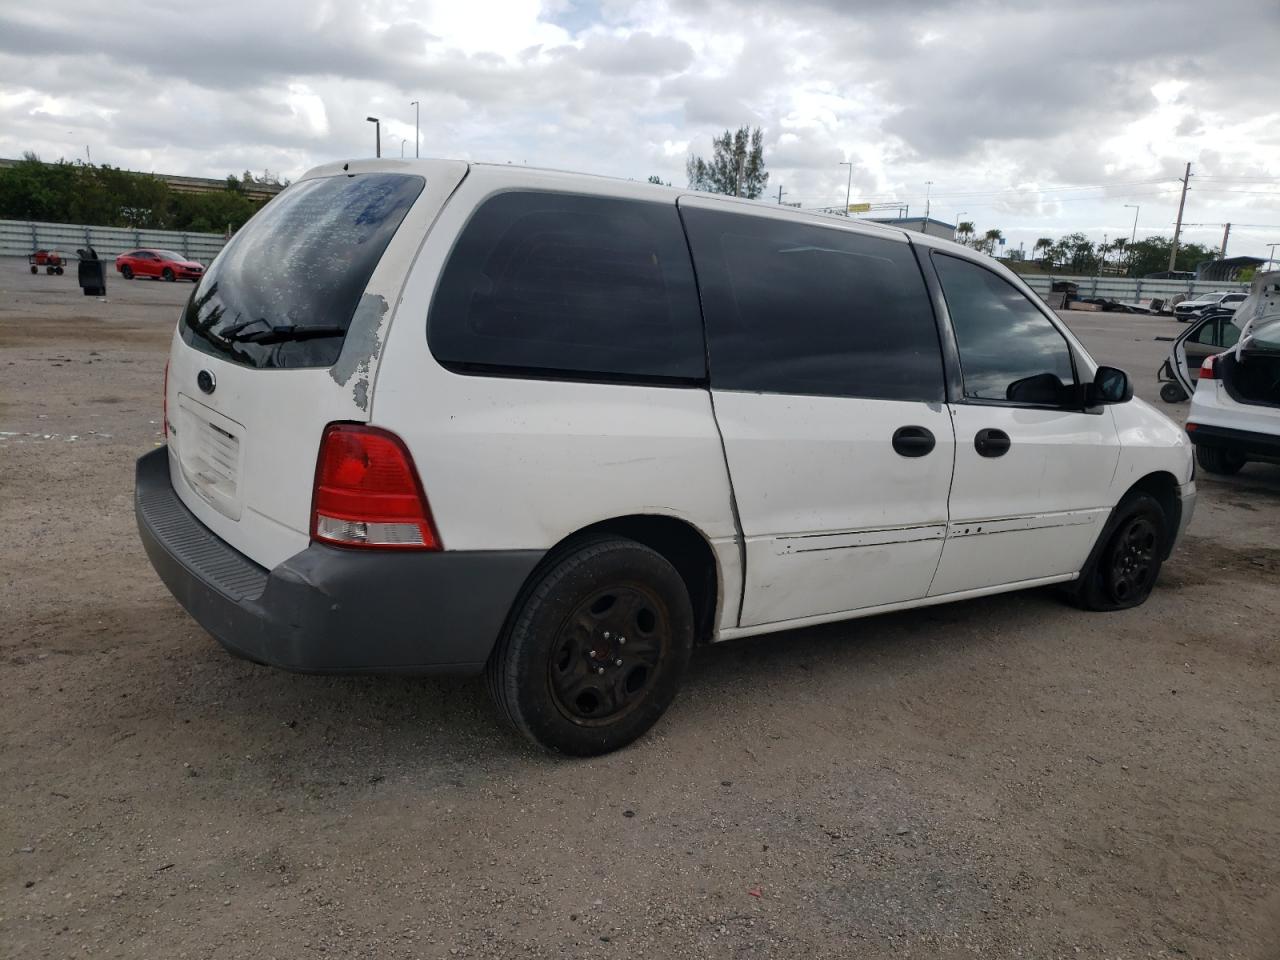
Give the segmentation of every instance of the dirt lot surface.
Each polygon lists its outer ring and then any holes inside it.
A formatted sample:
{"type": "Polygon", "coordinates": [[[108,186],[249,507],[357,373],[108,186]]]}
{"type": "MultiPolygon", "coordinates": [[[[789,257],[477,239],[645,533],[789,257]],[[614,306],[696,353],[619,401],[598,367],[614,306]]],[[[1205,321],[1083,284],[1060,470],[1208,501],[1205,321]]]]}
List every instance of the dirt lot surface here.
{"type": "MultiPolygon", "coordinates": [[[[1201,504],[1192,528],[1145,607],[1115,615],[1080,613],[1046,592],[1021,593],[701,649],[676,706],[652,734],[621,753],[590,761],[559,761],[534,752],[500,725],[479,681],[297,677],[232,659],[184,614],[152,573],[136,538],[131,501],[133,460],[159,443],[161,368],[185,285],[112,279],[107,302],[81,296],[72,277],[29,277],[20,261],[0,260],[0,854],[0,956],[9,957],[949,957],[1280,958],[1280,467],[1251,465],[1229,481],[1201,478],[1201,504]]],[[[1127,368],[1157,405],[1154,373],[1177,326],[1172,320],[1072,313],[1069,320],[1100,359],[1127,368]]]]}

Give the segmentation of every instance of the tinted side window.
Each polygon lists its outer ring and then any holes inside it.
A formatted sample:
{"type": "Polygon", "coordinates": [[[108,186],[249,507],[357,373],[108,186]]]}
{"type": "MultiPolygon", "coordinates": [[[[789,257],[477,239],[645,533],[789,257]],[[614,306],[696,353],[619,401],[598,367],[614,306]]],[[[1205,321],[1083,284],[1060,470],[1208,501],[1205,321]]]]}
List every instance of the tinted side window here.
{"type": "Polygon", "coordinates": [[[691,262],[674,204],[542,192],[514,191],[493,196],[481,205],[463,230],[443,270],[430,310],[428,337],[432,352],[441,363],[474,369],[534,370],[604,379],[655,378],[698,381],[705,377],[705,349],[691,262]]]}
{"type": "Polygon", "coordinates": [[[685,207],[682,211],[694,255],[708,335],[712,385],[719,389],[906,400],[941,401],[945,392],[936,325],[924,282],[908,244],[861,235],[840,229],[730,212],[685,207]]]}
{"type": "Polygon", "coordinates": [[[964,395],[969,398],[1004,400],[1036,404],[1058,404],[1065,399],[1063,388],[1075,383],[1069,346],[1065,339],[1041,311],[1011,284],[991,271],[965,260],[935,253],[933,260],[940,278],[957,341],[964,382],[964,395]]]}

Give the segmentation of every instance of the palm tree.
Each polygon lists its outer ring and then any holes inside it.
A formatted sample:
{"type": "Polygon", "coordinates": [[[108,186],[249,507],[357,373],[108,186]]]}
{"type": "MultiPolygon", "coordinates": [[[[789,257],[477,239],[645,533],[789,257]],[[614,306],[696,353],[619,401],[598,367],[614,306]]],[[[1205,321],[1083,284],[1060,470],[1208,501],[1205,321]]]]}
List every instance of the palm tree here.
{"type": "Polygon", "coordinates": [[[961,221],[956,228],[956,240],[963,244],[968,245],[974,234],[974,224],[970,221],[961,221]]]}
{"type": "MultiPolygon", "coordinates": [[[[1043,259],[1049,259],[1054,245],[1052,238],[1044,237],[1037,239],[1033,247],[1033,258],[1038,251],[1044,250],[1043,259]]],[[[1053,265],[1050,263],[1045,266],[1053,265]]]]}
{"type": "Polygon", "coordinates": [[[989,255],[993,255],[995,247],[999,240],[1002,239],[1002,230],[993,228],[986,231],[983,238],[986,251],[989,255]]]}

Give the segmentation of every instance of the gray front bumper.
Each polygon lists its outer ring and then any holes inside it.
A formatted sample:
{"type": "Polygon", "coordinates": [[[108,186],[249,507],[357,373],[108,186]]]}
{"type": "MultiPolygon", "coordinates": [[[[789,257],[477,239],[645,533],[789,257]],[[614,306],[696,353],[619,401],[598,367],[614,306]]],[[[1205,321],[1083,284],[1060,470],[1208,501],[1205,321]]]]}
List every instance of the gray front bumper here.
{"type": "Polygon", "coordinates": [[[181,503],[170,481],[167,448],[162,447],[138,459],[136,470],[135,511],[142,543],[157,573],[186,611],[232,653],[257,662],[299,672],[370,672],[473,673],[481,670],[521,587],[543,555],[542,551],[427,552],[352,550],[313,544],[270,571],[257,565],[212,533],[181,503]]]}
{"type": "Polygon", "coordinates": [[[1171,548],[1181,541],[1193,517],[1198,496],[1195,482],[1192,480],[1180,486],[1178,492],[1180,510],[1177,530],[1171,548]]]}

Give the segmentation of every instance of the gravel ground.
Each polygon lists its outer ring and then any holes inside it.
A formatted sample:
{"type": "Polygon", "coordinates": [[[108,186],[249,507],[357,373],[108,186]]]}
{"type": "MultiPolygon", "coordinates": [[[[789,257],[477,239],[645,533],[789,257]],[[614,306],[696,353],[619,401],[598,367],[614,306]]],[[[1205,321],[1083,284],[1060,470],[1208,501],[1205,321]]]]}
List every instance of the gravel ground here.
{"type": "MultiPolygon", "coordinates": [[[[1227,481],[1202,478],[1200,512],[1145,607],[1110,616],[1076,611],[1047,591],[1014,594],[701,649],[676,706],[653,733],[628,750],[592,761],[560,761],[537,754],[499,725],[480,682],[294,676],[231,659],[183,613],[154,576],[136,539],[131,502],[133,459],[159,442],[161,367],[185,284],[111,280],[109,301],[81,297],[72,277],[31,277],[20,260],[0,260],[0,770],[0,955],[7,957],[841,957],[1280,957],[1280,663],[1280,467],[1253,465],[1227,481]]],[[[1073,313],[1067,317],[1100,359],[1127,368],[1150,399],[1172,320],[1073,313]]]]}

